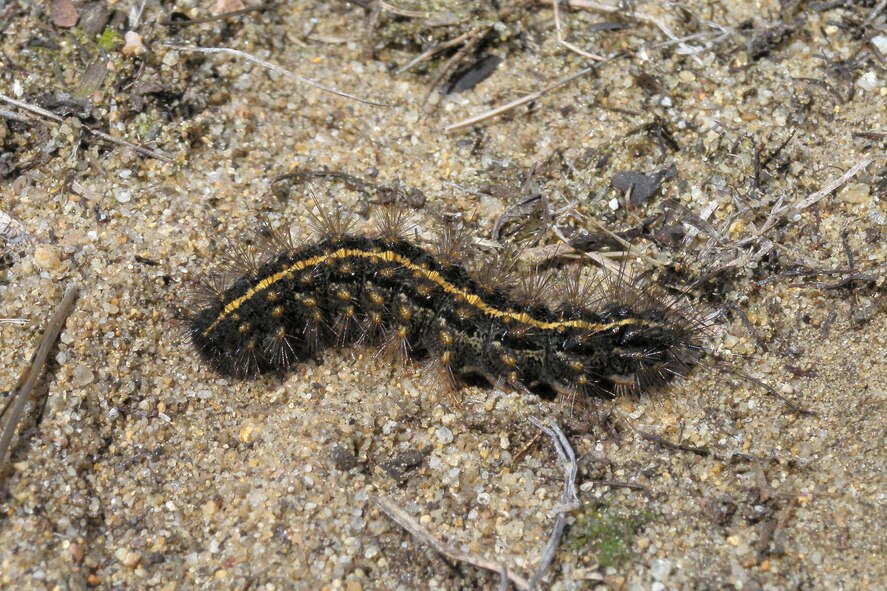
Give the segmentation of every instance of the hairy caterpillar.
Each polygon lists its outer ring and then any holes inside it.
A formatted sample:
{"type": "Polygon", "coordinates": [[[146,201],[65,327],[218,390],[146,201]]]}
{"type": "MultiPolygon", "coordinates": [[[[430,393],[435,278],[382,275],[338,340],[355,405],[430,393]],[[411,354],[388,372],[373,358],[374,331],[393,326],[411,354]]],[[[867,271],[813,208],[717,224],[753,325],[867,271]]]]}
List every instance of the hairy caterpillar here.
{"type": "Polygon", "coordinates": [[[450,232],[434,253],[401,237],[403,217],[396,213],[375,237],[354,235],[329,215],[320,214],[321,237],[316,242],[296,246],[288,237],[275,236],[273,253],[262,261],[247,264],[242,275],[229,285],[212,291],[205,306],[188,321],[191,340],[203,358],[221,373],[244,378],[261,372],[282,371],[328,347],[358,345],[398,348],[409,357],[431,356],[456,379],[478,378],[536,391],[610,396],[657,387],[686,372],[699,360],[699,322],[671,297],[618,280],[595,297],[580,285],[578,276],[565,281],[559,298],[544,298],[543,281],[528,280],[523,291],[493,278],[491,272],[470,272],[462,260],[464,244],[450,232]]]}

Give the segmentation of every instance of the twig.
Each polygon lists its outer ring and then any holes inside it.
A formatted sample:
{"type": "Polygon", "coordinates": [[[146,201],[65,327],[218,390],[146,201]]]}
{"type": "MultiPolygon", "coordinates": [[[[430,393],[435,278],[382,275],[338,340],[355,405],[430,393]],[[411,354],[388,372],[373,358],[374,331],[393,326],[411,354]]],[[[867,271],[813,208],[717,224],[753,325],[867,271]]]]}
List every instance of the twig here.
{"type": "Polygon", "coordinates": [[[605,61],[583,69],[577,72],[562,78],[539,91],[532,93],[503,105],[475,116],[471,117],[445,127],[445,132],[450,133],[470,127],[487,120],[498,116],[510,110],[527,103],[537,100],[546,94],[563,86],[576,79],[586,75],[596,69],[598,65],[611,61],[620,56],[615,56],[605,61]]]}
{"type": "Polygon", "coordinates": [[[876,159],[873,157],[869,157],[859,162],[846,171],[844,174],[827,185],[819,191],[813,193],[794,206],[787,205],[773,212],[775,215],[789,217],[815,204],[846,183],[859,172],[864,169],[876,159]]]}
{"type": "Polygon", "coordinates": [[[11,111],[4,110],[0,110],[0,117],[18,122],[24,124],[28,125],[32,125],[39,122],[39,121],[30,118],[11,111]]]}
{"type": "Polygon", "coordinates": [[[423,104],[427,101],[434,89],[455,67],[460,62],[473,51],[492,29],[492,25],[484,27],[480,27],[470,32],[469,37],[461,48],[442,65],[438,68],[428,86],[428,88],[422,102],[423,104]]]}
{"type": "Polygon", "coordinates": [[[788,407],[791,411],[801,415],[810,416],[817,416],[816,412],[802,408],[779,393],[771,386],[764,382],[752,376],[725,363],[715,363],[720,369],[746,380],[762,388],[771,396],[779,400],[788,407]]]}
{"type": "Polygon", "coordinates": [[[615,275],[619,276],[623,273],[623,268],[607,258],[606,254],[614,254],[610,253],[589,252],[577,250],[570,246],[569,241],[556,224],[551,227],[554,233],[571,252],[579,254],[592,260],[603,269],[615,275]]]}
{"type": "Polygon", "coordinates": [[[526,579],[507,569],[504,564],[492,561],[470,553],[464,553],[448,545],[434,537],[414,519],[399,507],[392,500],[382,497],[372,497],[373,501],[383,513],[407,531],[421,542],[429,546],[439,553],[453,561],[465,563],[495,573],[503,573],[520,591],[529,590],[530,586],[526,579]]]}
{"type": "MultiPolygon", "coordinates": [[[[175,162],[172,158],[161,152],[144,147],[119,138],[116,138],[104,132],[92,129],[86,126],[82,126],[81,129],[94,136],[114,144],[125,146],[143,155],[167,162],[175,162]]],[[[43,116],[60,124],[64,122],[63,118],[51,112],[36,105],[17,100],[0,93],[0,101],[13,105],[30,112],[43,116]]]]}
{"type": "Polygon", "coordinates": [[[588,481],[600,486],[605,486],[613,488],[624,488],[641,491],[647,491],[647,487],[636,483],[601,479],[603,480],[592,480],[588,481]]]}
{"type": "Polygon", "coordinates": [[[683,444],[676,444],[658,435],[638,430],[636,430],[636,433],[646,440],[671,450],[678,451],[683,451],[704,457],[712,455],[710,451],[706,448],[702,447],[691,446],[683,444]]]}
{"type": "Polygon", "coordinates": [[[887,0],[882,0],[879,4],[873,8],[869,15],[859,28],[864,29],[870,24],[871,24],[878,15],[882,11],[887,7],[887,0]]]}
{"type": "Polygon", "coordinates": [[[320,90],[367,105],[388,108],[387,104],[364,99],[322,84],[311,79],[299,75],[289,70],[240,50],[222,47],[205,47],[185,46],[165,43],[161,45],[177,51],[213,54],[226,54],[242,58],[257,64],[267,69],[277,72],[320,90]]]}
{"type": "Polygon", "coordinates": [[[679,39],[664,22],[656,18],[646,14],[634,11],[625,13],[624,8],[621,4],[617,5],[603,4],[586,0],[538,0],[544,4],[554,4],[563,1],[571,8],[601,12],[612,14],[617,13],[631,19],[655,25],[658,28],[672,41],[678,44],[681,53],[685,55],[690,55],[696,61],[698,65],[703,65],[702,60],[695,54],[699,52],[696,48],[689,47],[679,39]]]}
{"type": "Polygon", "coordinates": [[[590,53],[569,42],[564,39],[560,17],[560,11],[559,7],[561,0],[552,0],[552,1],[557,39],[559,43],[568,49],[584,57],[597,61],[603,61],[607,58],[594,54],[590,53]]]}
{"type": "MultiPolygon", "coordinates": [[[[7,403],[0,412],[0,419],[12,407],[10,414],[0,436],[0,478],[2,478],[6,456],[19,421],[23,413],[30,394],[42,373],[47,358],[72,308],[73,303],[78,293],[78,285],[68,285],[62,300],[48,324],[31,359],[29,364],[22,373],[11,393],[7,403]]],[[[0,480],[0,490],[3,484],[0,480]]]]}
{"type": "Polygon", "coordinates": [[[131,21],[130,30],[137,31],[139,27],[144,10],[148,0],[142,0],[140,4],[137,9],[134,6],[131,10],[131,21]]]}
{"type": "Polygon", "coordinates": [[[543,552],[539,566],[530,583],[530,589],[535,589],[553,561],[565,528],[566,520],[566,514],[577,509],[579,505],[576,489],[576,479],[578,472],[578,464],[575,454],[566,437],[557,425],[551,420],[547,426],[537,419],[531,416],[530,422],[551,437],[559,458],[565,465],[565,480],[561,503],[557,510],[558,515],[548,543],[543,552]]]}
{"type": "Polygon", "coordinates": [[[400,75],[409,70],[418,64],[428,59],[436,54],[449,48],[460,44],[468,39],[468,38],[476,32],[473,30],[464,33],[452,39],[440,43],[431,47],[412,59],[406,64],[396,70],[396,74],[400,75]]]}
{"type": "Polygon", "coordinates": [[[379,1],[380,8],[385,11],[400,16],[411,18],[420,18],[429,19],[438,14],[438,12],[432,11],[419,11],[404,9],[396,6],[388,2],[379,1]]]}
{"type": "Polygon", "coordinates": [[[741,239],[735,243],[733,247],[740,247],[758,241],[766,233],[777,225],[781,220],[790,218],[818,202],[846,183],[860,171],[867,167],[874,161],[876,157],[869,157],[857,163],[838,178],[834,180],[821,190],[813,193],[806,198],[794,205],[783,205],[784,200],[781,196],[773,207],[761,228],[751,236],[741,239]]]}

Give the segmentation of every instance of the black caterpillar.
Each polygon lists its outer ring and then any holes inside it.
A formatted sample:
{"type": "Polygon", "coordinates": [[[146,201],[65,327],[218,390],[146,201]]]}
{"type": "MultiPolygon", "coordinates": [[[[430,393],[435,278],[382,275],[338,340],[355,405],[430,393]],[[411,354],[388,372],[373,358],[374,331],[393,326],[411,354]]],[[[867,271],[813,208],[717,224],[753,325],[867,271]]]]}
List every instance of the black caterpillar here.
{"type": "Polygon", "coordinates": [[[673,298],[617,280],[594,305],[576,278],[566,283],[565,295],[553,302],[545,301],[542,293],[527,293],[470,272],[458,258],[460,247],[451,243],[434,254],[404,239],[397,228],[376,237],[353,236],[345,230],[330,230],[316,243],[296,247],[291,240],[276,240],[277,250],[263,262],[254,264],[228,287],[214,290],[206,306],[189,320],[190,337],[202,357],[221,373],[243,378],[263,372],[282,371],[326,348],[362,344],[398,348],[410,357],[431,356],[457,380],[479,378],[535,391],[609,396],[655,388],[685,373],[699,360],[699,321],[673,298]]]}

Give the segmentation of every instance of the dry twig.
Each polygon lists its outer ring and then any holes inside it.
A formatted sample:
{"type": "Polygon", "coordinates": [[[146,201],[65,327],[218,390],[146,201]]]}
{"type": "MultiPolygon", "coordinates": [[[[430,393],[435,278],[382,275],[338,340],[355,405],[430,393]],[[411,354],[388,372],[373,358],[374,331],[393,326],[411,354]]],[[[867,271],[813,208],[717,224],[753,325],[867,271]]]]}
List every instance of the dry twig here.
{"type": "Polygon", "coordinates": [[[864,29],[870,25],[874,20],[887,6],[887,0],[881,0],[881,2],[873,8],[869,15],[866,19],[862,24],[860,28],[864,29]]]}
{"type": "Polygon", "coordinates": [[[813,193],[797,204],[793,206],[787,205],[773,211],[772,215],[775,216],[788,218],[815,204],[845,184],[852,178],[862,170],[869,166],[876,158],[870,157],[859,162],[846,171],[844,174],[827,185],[819,191],[813,193]]]}
{"type": "MultiPolygon", "coordinates": [[[[12,408],[5,424],[0,432],[0,479],[5,466],[5,459],[20,419],[24,412],[27,401],[39,378],[42,374],[46,360],[71,310],[79,290],[76,285],[69,285],[53,316],[49,322],[29,363],[19,378],[0,414],[0,419],[12,408]]],[[[0,482],[0,490],[4,483],[0,482]]]]}
{"type": "MultiPolygon", "coordinates": [[[[614,5],[584,0],[537,0],[543,4],[555,6],[562,1],[571,8],[612,14],[617,13],[626,18],[655,25],[664,34],[669,38],[670,42],[679,46],[679,52],[684,55],[689,55],[700,65],[704,64],[697,54],[704,49],[688,46],[684,41],[692,39],[692,37],[680,38],[661,20],[646,14],[635,11],[626,11],[624,5],[614,5]]],[[[722,30],[722,37],[729,36],[729,31],[717,25],[711,25],[722,30]]]]}
{"type": "Polygon", "coordinates": [[[779,400],[793,412],[800,415],[809,416],[817,416],[816,412],[801,407],[777,392],[773,387],[762,381],[752,376],[725,363],[717,363],[718,367],[722,370],[748,381],[764,389],[767,394],[779,400]]]}
{"type": "Polygon", "coordinates": [[[557,509],[557,518],[548,543],[543,552],[539,566],[530,583],[530,589],[534,589],[550,567],[562,537],[566,523],[566,514],[575,510],[579,507],[579,503],[576,490],[576,480],[578,472],[578,464],[575,454],[566,437],[557,425],[551,420],[547,426],[535,418],[530,418],[531,423],[551,437],[559,458],[565,465],[565,476],[564,489],[560,505],[557,509]]]}
{"type": "MultiPolygon", "coordinates": [[[[140,154],[167,162],[173,162],[173,159],[164,153],[156,150],[152,150],[143,146],[118,138],[112,136],[104,132],[92,129],[86,126],[82,126],[81,129],[89,134],[108,142],[130,148],[140,154]]],[[[6,103],[47,118],[59,124],[63,123],[64,119],[52,112],[35,105],[14,99],[0,93],[0,100],[6,103]]]]}
{"type": "Polygon", "coordinates": [[[439,540],[432,535],[414,519],[389,499],[382,497],[373,497],[373,501],[383,513],[407,531],[421,542],[429,546],[439,553],[453,561],[469,564],[478,568],[499,574],[512,582],[516,588],[522,591],[530,589],[528,581],[507,568],[504,564],[495,562],[474,554],[464,553],[450,546],[439,540]]]}
{"type": "Polygon", "coordinates": [[[764,235],[782,222],[796,215],[820,201],[845,184],[859,172],[867,167],[874,161],[876,157],[868,157],[854,165],[842,175],[828,184],[822,189],[811,194],[796,204],[784,204],[784,198],[780,197],[774,205],[761,228],[751,235],[736,242],[733,246],[739,247],[758,242],[764,235]]]}
{"type": "Polygon", "coordinates": [[[615,58],[608,60],[583,69],[577,72],[564,77],[539,91],[531,93],[513,101],[480,114],[463,120],[445,127],[445,132],[450,133],[464,129],[473,126],[500,115],[519,106],[532,102],[580,77],[584,76],[595,70],[597,66],[615,58]]]}
{"type": "Polygon", "coordinates": [[[367,105],[387,108],[389,105],[356,96],[322,84],[311,79],[299,75],[289,70],[240,50],[223,47],[202,47],[178,45],[165,43],[163,46],[177,51],[210,54],[226,54],[242,58],[259,65],[269,70],[277,72],[320,90],[367,105]]]}
{"type": "Polygon", "coordinates": [[[532,580],[528,581],[510,570],[504,565],[473,554],[461,552],[434,537],[414,519],[401,509],[390,499],[374,496],[373,501],[387,516],[406,530],[420,541],[451,560],[468,564],[484,570],[500,574],[500,589],[507,589],[508,580],[519,590],[532,590],[536,587],[551,565],[564,532],[566,521],[565,515],[579,507],[576,483],[578,472],[578,464],[575,454],[566,437],[558,426],[550,421],[546,424],[535,418],[530,418],[531,423],[552,438],[558,458],[564,464],[565,474],[564,489],[560,505],[556,508],[557,518],[549,540],[543,552],[539,566],[532,580]]]}
{"type": "Polygon", "coordinates": [[[561,0],[552,0],[556,32],[557,38],[559,43],[568,49],[584,57],[597,61],[603,61],[607,58],[598,55],[590,53],[569,42],[564,38],[560,15],[560,8],[559,8],[561,0]]]}

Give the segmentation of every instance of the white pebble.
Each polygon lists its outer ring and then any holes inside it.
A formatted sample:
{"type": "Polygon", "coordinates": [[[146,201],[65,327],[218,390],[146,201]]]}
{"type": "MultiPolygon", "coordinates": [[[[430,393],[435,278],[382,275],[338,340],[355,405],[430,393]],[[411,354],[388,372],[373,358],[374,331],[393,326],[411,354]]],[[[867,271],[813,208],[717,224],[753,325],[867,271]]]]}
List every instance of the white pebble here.
{"type": "Polygon", "coordinates": [[[874,90],[879,86],[879,82],[877,76],[874,71],[870,70],[857,79],[856,84],[859,88],[865,91],[870,91],[874,90]]]}
{"type": "Polygon", "coordinates": [[[72,372],[72,384],[76,387],[82,387],[94,382],[94,374],[91,369],[82,365],[77,365],[72,372]]]}
{"type": "Polygon", "coordinates": [[[436,436],[439,442],[443,444],[449,444],[454,440],[454,436],[452,432],[449,428],[444,426],[437,429],[436,436]]]}
{"type": "Polygon", "coordinates": [[[656,559],[651,562],[650,570],[652,577],[657,581],[661,581],[666,579],[670,573],[672,566],[669,560],[665,559],[656,559]]]}
{"type": "Polygon", "coordinates": [[[126,56],[139,55],[145,52],[142,36],[138,33],[133,31],[129,31],[125,33],[124,38],[125,44],[121,51],[126,56]]]}

